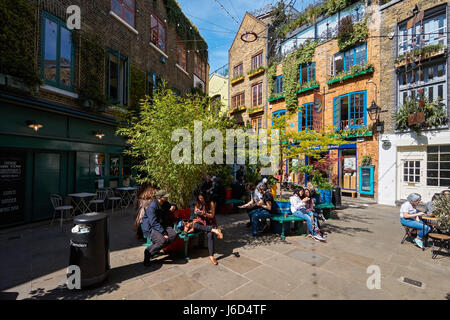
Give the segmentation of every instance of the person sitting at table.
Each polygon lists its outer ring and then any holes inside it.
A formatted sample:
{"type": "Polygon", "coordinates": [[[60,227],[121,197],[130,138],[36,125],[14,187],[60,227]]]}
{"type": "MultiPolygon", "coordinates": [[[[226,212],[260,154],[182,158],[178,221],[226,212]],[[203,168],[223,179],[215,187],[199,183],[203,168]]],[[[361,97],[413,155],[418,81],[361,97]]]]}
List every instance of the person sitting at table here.
{"type": "Polygon", "coordinates": [[[431,231],[431,227],[425,224],[420,217],[426,213],[420,211],[416,209],[417,205],[421,202],[421,195],[417,193],[413,193],[407,196],[407,202],[403,203],[400,209],[400,221],[402,225],[413,228],[418,230],[418,234],[414,241],[416,245],[423,249],[424,248],[422,239],[431,231]]]}
{"type": "Polygon", "coordinates": [[[290,197],[291,212],[295,216],[303,219],[306,221],[307,225],[308,236],[312,238],[317,241],[325,241],[325,238],[322,237],[318,231],[314,230],[313,224],[314,214],[310,211],[308,212],[306,208],[306,203],[311,209],[311,205],[312,199],[305,196],[305,191],[303,187],[299,187],[294,190],[294,195],[290,197]]]}
{"type": "Polygon", "coordinates": [[[215,234],[219,239],[223,239],[223,235],[220,228],[217,227],[217,223],[215,217],[215,207],[214,202],[210,200],[209,196],[205,193],[200,193],[197,197],[197,199],[194,210],[195,217],[193,221],[194,223],[194,231],[202,231],[207,233],[208,242],[209,258],[212,264],[217,265],[218,263],[214,256],[214,242],[215,234]]]}
{"type": "Polygon", "coordinates": [[[143,217],[146,209],[155,198],[156,189],[151,186],[151,185],[147,183],[142,185],[137,193],[136,197],[134,201],[134,208],[136,212],[134,220],[133,231],[136,232],[136,238],[140,240],[143,239],[143,234],[141,226],[143,217]]]}
{"type": "Polygon", "coordinates": [[[165,190],[160,190],[155,193],[155,198],[147,208],[142,219],[142,230],[145,236],[151,240],[152,244],[145,249],[144,254],[144,266],[150,266],[150,260],[152,256],[170,244],[176,239],[177,235],[176,231],[171,226],[172,222],[171,215],[177,209],[176,205],[168,202],[169,194],[165,190]]]}

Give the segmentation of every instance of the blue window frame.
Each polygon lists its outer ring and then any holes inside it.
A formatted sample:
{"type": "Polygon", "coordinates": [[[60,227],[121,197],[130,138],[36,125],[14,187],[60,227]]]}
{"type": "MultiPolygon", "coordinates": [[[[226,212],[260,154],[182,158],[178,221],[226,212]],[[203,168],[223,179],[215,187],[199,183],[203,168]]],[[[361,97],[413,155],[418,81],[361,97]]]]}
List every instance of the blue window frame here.
{"type": "MultiPolygon", "coordinates": [[[[272,119],[276,117],[280,117],[281,116],[286,115],[286,109],[281,109],[283,110],[279,110],[272,113],[272,119]]],[[[273,119],[272,121],[272,127],[273,125],[273,119]]]]}
{"type": "Polygon", "coordinates": [[[335,68],[334,73],[336,74],[343,71],[346,72],[350,71],[352,66],[357,65],[364,65],[367,61],[367,43],[364,43],[349,49],[349,50],[341,52],[335,54],[335,68]]]}
{"type": "Polygon", "coordinates": [[[314,61],[313,63],[305,65],[301,65],[299,69],[299,83],[302,84],[312,81],[316,80],[316,64],[314,61]]]}
{"type": "Polygon", "coordinates": [[[283,75],[281,75],[276,77],[274,87],[274,93],[278,94],[283,92],[284,91],[283,84],[283,75]]]}
{"type": "Polygon", "coordinates": [[[367,96],[366,91],[361,91],[357,92],[353,92],[333,98],[333,125],[334,131],[337,131],[345,129],[361,128],[367,125],[367,96]]]}
{"type": "Polygon", "coordinates": [[[298,119],[298,131],[306,131],[313,130],[313,107],[314,103],[308,103],[306,104],[305,104],[299,108],[298,119]]]}
{"type": "Polygon", "coordinates": [[[41,53],[41,76],[45,83],[58,88],[73,91],[74,89],[74,64],[75,60],[74,47],[72,39],[72,32],[67,27],[65,22],[43,11],[42,16],[41,53]]]}

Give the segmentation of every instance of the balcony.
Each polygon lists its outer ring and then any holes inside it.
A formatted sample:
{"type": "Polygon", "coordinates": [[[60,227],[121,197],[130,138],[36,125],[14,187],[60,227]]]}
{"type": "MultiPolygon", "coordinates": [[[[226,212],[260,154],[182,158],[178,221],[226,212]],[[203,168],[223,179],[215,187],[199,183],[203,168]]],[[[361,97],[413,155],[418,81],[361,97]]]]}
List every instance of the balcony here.
{"type": "Polygon", "coordinates": [[[398,68],[403,66],[407,64],[407,63],[416,62],[420,60],[430,59],[437,56],[441,55],[445,53],[447,49],[445,45],[441,44],[437,44],[435,45],[431,45],[425,46],[421,49],[416,49],[407,53],[399,55],[395,61],[395,67],[398,68]]]}

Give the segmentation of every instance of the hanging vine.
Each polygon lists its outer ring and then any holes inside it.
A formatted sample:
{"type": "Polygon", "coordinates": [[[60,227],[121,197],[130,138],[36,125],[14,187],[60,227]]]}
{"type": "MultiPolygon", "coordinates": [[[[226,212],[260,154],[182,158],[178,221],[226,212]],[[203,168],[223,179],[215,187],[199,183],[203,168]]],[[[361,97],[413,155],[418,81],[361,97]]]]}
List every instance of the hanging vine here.
{"type": "Polygon", "coordinates": [[[0,15],[2,18],[0,25],[0,73],[6,74],[20,78],[32,91],[42,82],[39,75],[35,57],[35,49],[34,45],[35,31],[34,29],[36,22],[34,11],[27,0],[18,0],[16,1],[0,1],[0,15]]]}
{"type": "Polygon", "coordinates": [[[275,63],[271,63],[268,68],[267,71],[268,85],[269,95],[272,95],[274,92],[274,82],[276,78],[276,69],[277,65],[275,63]]]}

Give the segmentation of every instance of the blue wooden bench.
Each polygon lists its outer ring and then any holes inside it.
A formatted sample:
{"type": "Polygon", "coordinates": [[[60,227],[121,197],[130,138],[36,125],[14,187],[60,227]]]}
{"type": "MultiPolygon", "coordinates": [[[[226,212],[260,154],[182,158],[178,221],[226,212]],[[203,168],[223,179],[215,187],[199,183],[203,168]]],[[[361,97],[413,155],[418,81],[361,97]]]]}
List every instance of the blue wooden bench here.
{"type": "Polygon", "coordinates": [[[288,222],[290,226],[290,221],[294,221],[299,235],[306,235],[301,232],[303,224],[305,220],[302,218],[292,215],[290,208],[290,201],[275,201],[272,212],[274,212],[270,218],[271,222],[281,223],[281,238],[285,240],[285,226],[288,222]]]}

